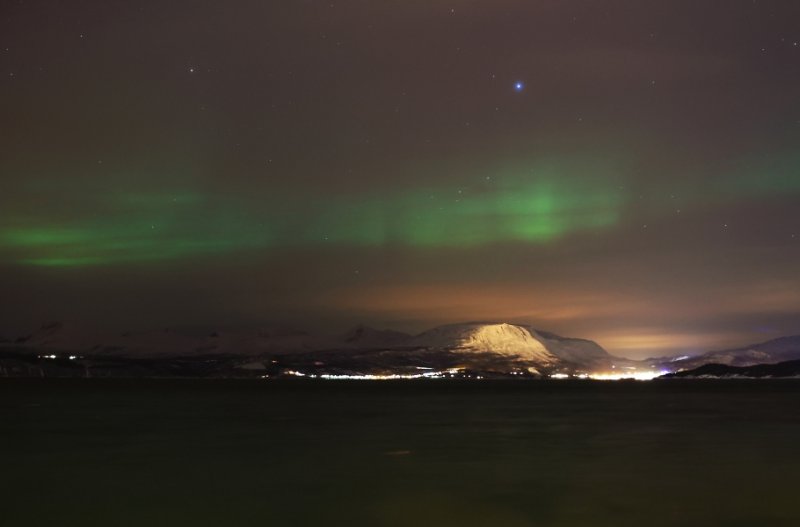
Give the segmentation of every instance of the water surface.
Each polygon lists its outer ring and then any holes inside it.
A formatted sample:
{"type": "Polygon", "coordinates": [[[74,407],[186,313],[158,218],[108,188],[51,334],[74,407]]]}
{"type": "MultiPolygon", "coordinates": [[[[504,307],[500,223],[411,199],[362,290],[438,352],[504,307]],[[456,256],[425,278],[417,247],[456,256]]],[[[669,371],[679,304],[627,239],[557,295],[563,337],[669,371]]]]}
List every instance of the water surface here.
{"type": "Polygon", "coordinates": [[[376,526],[799,526],[798,477],[800,466],[800,381],[711,381],[619,382],[525,381],[487,382],[415,381],[389,382],[165,380],[0,380],[0,439],[2,446],[0,489],[0,526],[250,526],[353,525],[376,526]]]}

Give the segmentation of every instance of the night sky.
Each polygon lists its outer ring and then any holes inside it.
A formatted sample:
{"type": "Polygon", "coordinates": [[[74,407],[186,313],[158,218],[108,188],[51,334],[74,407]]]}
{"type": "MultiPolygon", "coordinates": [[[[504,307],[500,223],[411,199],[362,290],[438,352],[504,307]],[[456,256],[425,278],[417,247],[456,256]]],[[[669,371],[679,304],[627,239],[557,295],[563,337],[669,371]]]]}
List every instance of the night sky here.
{"type": "Polygon", "coordinates": [[[800,4],[796,0],[463,1],[169,1],[18,1],[0,3],[0,335],[17,336],[50,319],[115,329],[239,327],[286,325],[321,332],[343,331],[358,322],[416,332],[440,323],[473,320],[523,322],[571,336],[593,338],[613,353],[637,357],[705,350],[800,333],[800,4]]]}

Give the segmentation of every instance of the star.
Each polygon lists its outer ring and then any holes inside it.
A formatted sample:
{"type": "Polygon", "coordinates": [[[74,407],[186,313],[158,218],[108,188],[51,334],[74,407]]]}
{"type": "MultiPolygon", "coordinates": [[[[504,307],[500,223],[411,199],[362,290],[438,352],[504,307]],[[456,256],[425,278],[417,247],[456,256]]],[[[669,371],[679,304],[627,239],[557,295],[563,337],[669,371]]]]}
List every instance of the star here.
{"type": "Polygon", "coordinates": [[[524,90],[525,86],[523,82],[521,81],[516,81],[514,85],[514,90],[518,92],[522,92],[524,90]]]}

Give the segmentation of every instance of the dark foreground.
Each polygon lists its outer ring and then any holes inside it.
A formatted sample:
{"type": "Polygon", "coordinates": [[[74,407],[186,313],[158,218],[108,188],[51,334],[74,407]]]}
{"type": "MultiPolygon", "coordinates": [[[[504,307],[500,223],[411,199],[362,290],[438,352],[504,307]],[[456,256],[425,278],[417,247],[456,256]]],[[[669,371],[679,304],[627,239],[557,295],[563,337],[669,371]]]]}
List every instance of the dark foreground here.
{"type": "Polygon", "coordinates": [[[15,380],[0,380],[0,526],[280,526],[303,525],[435,526],[800,526],[800,421],[800,381],[709,381],[675,380],[646,383],[544,382],[358,382],[15,380]]]}

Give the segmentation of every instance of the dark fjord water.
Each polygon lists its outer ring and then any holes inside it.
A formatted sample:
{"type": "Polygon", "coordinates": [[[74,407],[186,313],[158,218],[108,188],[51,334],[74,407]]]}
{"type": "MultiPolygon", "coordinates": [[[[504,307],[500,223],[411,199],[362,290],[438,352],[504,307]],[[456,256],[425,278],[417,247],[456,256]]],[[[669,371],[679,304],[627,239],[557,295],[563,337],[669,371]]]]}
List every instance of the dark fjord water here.
{"type": "Polygon", "coordinates": [[[800,381],[677,381],[641,383],[553,382],[328,382],[25,380],[0,380],[0,526],[262,526],[339,525],[374,526],[800,526],[800,381]]]}

